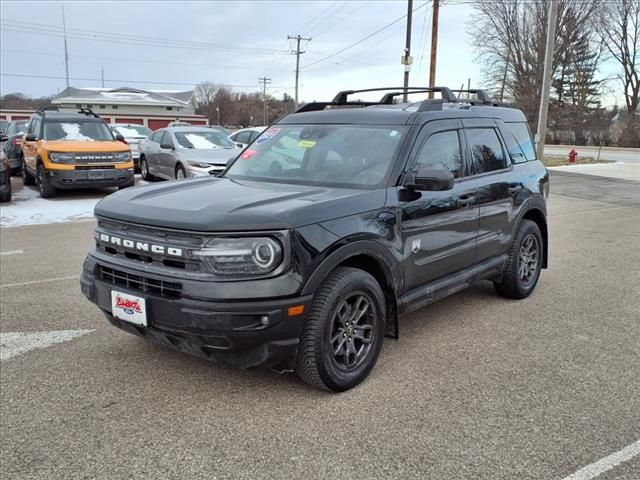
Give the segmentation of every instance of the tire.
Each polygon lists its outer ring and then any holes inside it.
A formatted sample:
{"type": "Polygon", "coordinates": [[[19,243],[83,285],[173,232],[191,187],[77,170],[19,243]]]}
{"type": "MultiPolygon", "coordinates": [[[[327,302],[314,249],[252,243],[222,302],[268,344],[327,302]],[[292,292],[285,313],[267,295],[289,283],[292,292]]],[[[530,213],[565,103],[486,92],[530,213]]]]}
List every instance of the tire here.
{"type": "Polygon", "coordinates": [[[175,179],[178,180],[183,180],[187,178],[185,169],[182,165],[178,164],[175,169],[175,179]]]}
{"type": "Polygon", "coordinates": [[[144,180],[149,181],[153,180],[154,177],[150,174],[147,160],[144,156],[140,156],[140,169],[142,177],[144,180]]]}
{"type": "Polygon", "coordinates": [[[39,190],[41,198],[50,198],[56,196],[56,190],[51,184],[45,173],[46,173],[42,164],[43,163],[38,163],[37,168],[37,183],[39,190]]]}
{"type": "Polygon", "coordinates": [[[27,168],[26,163],[23,158],[21,165],[21,177],[22,175],[23,184],[28,186],[30,185],[34,185],[35,183],[35,178],[28,172],[27,168]]]}
{"type": "Polygon", "coordinates": [[[508,254],[508,260],[500,282],[493,282],[497,293],[507,298],[516,299],[523,299],[529,296],[535,288],[540,276],[544,251],[543,239],[538,225],[530,220],[522,220],[508,254]]]}
{"type": "Polygon", "coordinates": [[[385,299],[379,284],[373,276],[359,269],[340,267],[333,271],[316,293],[302,332],[296,362],[296,372],[303,381],[316,388],[337,392],[345,391],[356,386],[366,378],[375,365],[383,344],[385,328],[385,299]],[[353,320],[357,312],[352,312],[354,308],[365,314],[355,322],[353,320]]]}

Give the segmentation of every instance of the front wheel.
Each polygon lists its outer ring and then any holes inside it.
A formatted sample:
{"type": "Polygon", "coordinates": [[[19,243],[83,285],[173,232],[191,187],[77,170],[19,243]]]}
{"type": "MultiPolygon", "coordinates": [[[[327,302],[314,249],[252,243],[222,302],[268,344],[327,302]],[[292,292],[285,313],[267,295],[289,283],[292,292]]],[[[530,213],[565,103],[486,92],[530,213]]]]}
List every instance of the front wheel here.
{"type": "Polygon", "coordinates": [[[495,289],[502,296],[514,299],[522,299],[528,297],[536,287],[541,271],[544,252],[542,235],[537,224],[530,220],[523,220],[518,229],[508,255],[507,264],[500,282],[494,282],[495,289]]]}
{"type": "Polygon", "coordinates": [[[56,195],[56,189],[51,185],[50,181],[47,177],[43,166],[40,162],[37,167],[37,182],[41,198],[50,198],[56,195]]]}
{"type": "Polygon", "coordinates": [[[385,329],[385,299],[379,284],[373,276],[359,269],[342,267],[335,270],[326,280],[316,294],[312,304],[301,336],[296,367],[296,371],[302,380],[317,388],[338,392],[345,391],[361,383],[374,367],[382,347],[385,329]]]}
{"type": "Polygon", "coordinates": [[[153,179],[153,177],[150,173],[147,160],[144,156],[140,156],[140,169],[143,180],[149,181],[153,179]]]}
{"type": "Polygon", "coordinates": [[[186,177],[186,173],[184,168],[182,165],[178,165],[175,170],[175,178],[178,180],[184,180],[186,177]]]}

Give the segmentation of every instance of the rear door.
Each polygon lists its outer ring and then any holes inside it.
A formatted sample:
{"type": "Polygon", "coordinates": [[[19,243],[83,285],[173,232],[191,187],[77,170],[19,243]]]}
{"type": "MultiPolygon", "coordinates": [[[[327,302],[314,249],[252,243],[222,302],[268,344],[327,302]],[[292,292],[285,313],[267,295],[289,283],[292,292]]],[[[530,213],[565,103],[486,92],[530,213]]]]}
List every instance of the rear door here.
{"type": "Polygon", "coordinates": [[[401,226],[404,249],[404,268],[405,290],[409,290],[470,267],[474,261],[478,226],[478,209],[475,200],[477,186],[475,179],[468,174],[467,153],[464,145],[461,123],[457,120],[446,120],[429,123],[422,129],[410,155],[407,171],[418,169],[422,166],[435,165],[442,165],[452,171],[455,179],[453,189],[446,191],[431,191],[413,192],[413,197],[408,197],[406,202],[400,202],[401,218],[401,226]]]}
{"type": "Polygon", "coordinates": [[[472,120],[463,120],[465,136],[471,151],[472,168],[477,184],[477,194],[476,199],[479,209],[479,223],[477,245],[476,263],[498,256],[506,252],[511,244],[518,209],[523,197],[523,177],[512,164],[497,123],[491,119],[474,119],[472,120]]]}
{"type": "Polygon", "coordinates": [[[145,144],[145,149],[144,153],[147,160],[148,167],[151,174],[159,176],[162,172],[160,164],[159,165],[160,142],[164,134],[164,130],[160,130],[155,132],[150,136],[145,144]]]}
{"type": "Polygon", "coordinates": [[[175,178],[175,167],[176,161],[174,148],[175,146],[170,132],[165,131],[160,141],[158,157],[158,162],[162,173],[167,179],[171,179],[175,178]]]}

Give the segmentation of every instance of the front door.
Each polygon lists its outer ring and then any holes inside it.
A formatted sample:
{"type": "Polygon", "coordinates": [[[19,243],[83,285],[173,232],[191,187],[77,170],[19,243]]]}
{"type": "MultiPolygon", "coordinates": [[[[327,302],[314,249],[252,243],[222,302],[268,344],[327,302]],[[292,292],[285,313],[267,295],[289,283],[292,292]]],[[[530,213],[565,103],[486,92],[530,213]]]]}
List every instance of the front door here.
{"type": "Polygon", "coordinates": [[[27,135],[32,134],[36,136],[37,140],[28,142],[24,141],[22,145],[23,157],[25,164],[31,171],[35,171],[36,165],[36,160],[38,144],[41,135],[40,128],[41,123],[40,119],[36,118],[31,121],[28,127],[27,135]]]}
{"type": "Polygon", "coordinates": [[[436,165],[443,165],[453,173],[455,179],[453,189],[446,191],[430,191],[400,192],[400,199],[405,194],[406,201],[400,202],[402,235],[404,246],[404,268],[405,290],[413,289],[471,266],[475,258],[476,240],[478,228],[478,209],[475,200],[477,186],[475,179],[469,176],[460,122],[456,120],[429,122],[422,130],[410,156],[408,171],[412,170],[417,171],[421,166],[436,165]]]}

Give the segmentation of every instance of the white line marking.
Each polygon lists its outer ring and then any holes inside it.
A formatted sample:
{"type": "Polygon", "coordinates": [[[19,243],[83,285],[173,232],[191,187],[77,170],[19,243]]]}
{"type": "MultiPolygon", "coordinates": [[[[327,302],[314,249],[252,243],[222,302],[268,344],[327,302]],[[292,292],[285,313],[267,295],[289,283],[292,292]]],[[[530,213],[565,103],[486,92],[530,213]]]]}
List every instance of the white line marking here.
{"type": "Polygon", "coordinates": [[[28,352],[35,349],[40,349],[48,347],[52,345],[62,343],[83,335],[95,331],[93,330],[62,330],[58,331],[30,332],[14,332],[0,333],[0,361],[4,361],[11,358],[28,352]]]}
{"type": "Polygon", "coordinates": [[[22,282],[17,283],[5,284],[0,285],[0,288],[4,288],[24,286],[29,285],[44,283],[67,280],[78,279],[81,277],[78,275],[74,275],[72,276],[60,277],[38,280],[22,282]]]}
{"type": "Polygon", "coordinates": [[[8,251],[0,252],[0,256],[10,255],[23,254],[24,254],[24,251],[22,250],[10,250],[12,251],[8,251]]]}
{"type": "Polygon", "coordinates": [[[590,480],[595,478],[605,472],[625,462],[630,460],[636,456],[640,455],[640,439],[619,451],[601,459],[596,462],[589,465],[564,478],[563,480],[590,480]]]}

